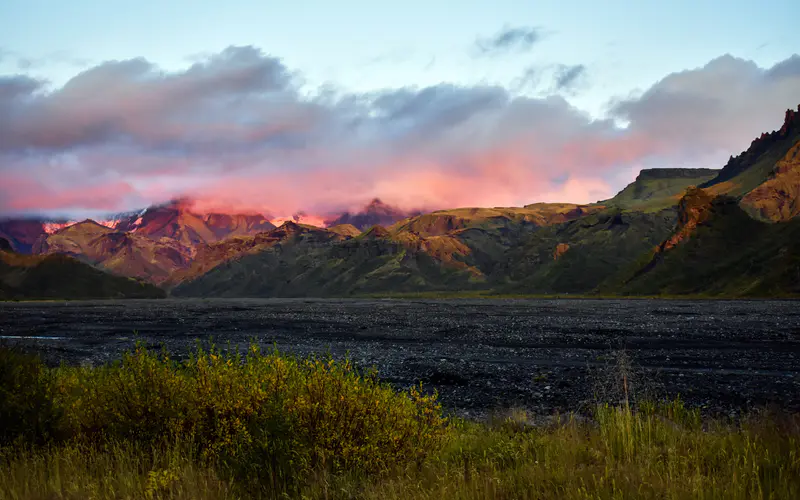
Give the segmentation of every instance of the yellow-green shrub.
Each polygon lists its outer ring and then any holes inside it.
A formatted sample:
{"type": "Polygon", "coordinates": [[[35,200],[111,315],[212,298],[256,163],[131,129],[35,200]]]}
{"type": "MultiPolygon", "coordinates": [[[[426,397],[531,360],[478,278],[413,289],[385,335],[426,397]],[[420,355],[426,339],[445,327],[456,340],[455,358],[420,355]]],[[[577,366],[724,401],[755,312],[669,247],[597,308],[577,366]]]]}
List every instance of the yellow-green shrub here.
{"type": "Polygon", "coordinates": [[[331,359],[298,359],[275,352],[263,354],[253,345],[245,355],[198,348],[184,361],[173,361],[166,352],[157,353],[138,346],[114,364],[97,367],[63,367],[55,370],[50,389],[53,403],[63,416],[59,424],[63,435],[92,442],[119,440],[143,443],[180,442],[195,448],[205,460],[221,465],[239,477],[262,481],[266,478],[282,485],[311,471],[374,473],[419,461],[438,446],[446,433],[446,423],[435,395],[426,395],[417,387],[401,393],[378,381],[374,373],[362,374],[347,361],[337,362],[331,359]]]}

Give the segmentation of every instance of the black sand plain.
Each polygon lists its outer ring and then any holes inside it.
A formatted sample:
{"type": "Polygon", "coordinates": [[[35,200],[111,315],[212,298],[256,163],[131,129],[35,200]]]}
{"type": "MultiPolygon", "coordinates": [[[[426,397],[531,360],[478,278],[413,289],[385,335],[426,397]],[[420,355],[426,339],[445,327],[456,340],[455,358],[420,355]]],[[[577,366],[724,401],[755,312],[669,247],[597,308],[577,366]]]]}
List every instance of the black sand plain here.
{"type": "Polygon", "coordinates": [[[15,302],[0,303],[0,336],[4,342],[37,347],[49,363],[102,363],[115,359],[137,339],[154,348],[164,345],[174,355],[183,355],[200,340],[244,348],[251,340],[289,353],[348,356],[360,367],[376,366],[382,379],[404,388],[421,380],[426,387],[438,390],[444,406],[463,416],[479,417],[497,410],[521,407],[538,416],[570,411],[585,412],[598,401],[617,402],[622,396],[623,372],[631,397],[680,398],[708,413],[734,416],[751,409],[769,406],[791,411],[800,411],[800,301],[779,301],[551,299],[510,300],[501,299],[400,300],[376,299],[170,299],[166,300],[15,302]]]}

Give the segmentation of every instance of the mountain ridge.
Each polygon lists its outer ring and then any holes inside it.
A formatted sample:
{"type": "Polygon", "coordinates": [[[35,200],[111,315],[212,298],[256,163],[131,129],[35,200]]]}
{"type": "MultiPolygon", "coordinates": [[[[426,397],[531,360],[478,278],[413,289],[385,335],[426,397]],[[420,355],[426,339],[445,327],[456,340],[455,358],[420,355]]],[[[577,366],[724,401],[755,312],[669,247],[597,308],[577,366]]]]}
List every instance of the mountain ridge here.
{"type": "MultiPolygon", "coordinates": [[[[780,128],[757,137],[743,153],[732,157],[722,169],[657,168],[643,170],[613,198],[592,204],[534,203],[519,207],[468,207],[407,214],[376,199],[354,214],[344,213],[324,228],[288,221],[276,228],[263,215],[194,213],[192,200],[183,199],[126,215],[114,228],[88,220],[39,235],[30,248],[41,254],[69,255],[114,273],[145,279],[169,289],[177,296],[344,296],[381,293],[452,292],[475,290],[490,293],[693,293],[701,293],[704,286],[721,294],[795,294],[798,290],[780,276],[795,276],[797,246],[792,241],[800,212],[800,112],[789,109],[780,128]],[[755,255],[776,269],[742,264],[755,255]],[[687,263],[701,283],[681,274],[681,260],[687,263]],[[748,277],[752,287],[725,273],[735,272],[748,277]],[[751,231],[754,237],[742,239],[736,231],[751,231]],[[719,277],[710,276],[705,269],[718,269],[719,277]],[[766,276],[780,284],[769,287],[766,276]],[[768,254],[768,250],[780,253],[781,259],[768,254]]],[[[23,246],[37,230],[30,225],[19,232],[23,246]]]]}

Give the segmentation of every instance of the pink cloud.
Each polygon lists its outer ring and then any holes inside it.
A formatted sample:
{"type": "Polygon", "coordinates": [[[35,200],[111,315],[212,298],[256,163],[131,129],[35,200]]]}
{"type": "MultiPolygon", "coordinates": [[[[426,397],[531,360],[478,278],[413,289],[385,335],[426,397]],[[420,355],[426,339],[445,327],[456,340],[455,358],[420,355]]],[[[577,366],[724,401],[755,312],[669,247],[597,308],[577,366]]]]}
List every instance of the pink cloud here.
{"type": "Polygon", "coordinates": [[[184,195],[196,198],[198,210],[236,210],[285,217],[301,212],[322,216],[342,210],[355,210],[374,197],[407,210],[461,206],[508,206],[544,201],[590,202],[609,197],[634,178],[621,175],[645,166],[719,166],[762,131],[774,129],[786,107],[795,107],[800,99],[800,58],[793,57],[768,69],[726,55],[702,67],[669,75],[637,97],[613,102],[609,116],[629,123],[622,128],[611,119],[593,120],[558,96],[535,99],[515,96],[502,87],[438,85],[421,89],[402,88],[364,94],[302,95],[291,72],[279,61],[251,47],[232,47],[181,72],[164,72],[143,59],[107,62],[77,75],[63,87],[45,93],[41,82],[25,77],[0,78],[0,213],[126,210],[184,195]]]}

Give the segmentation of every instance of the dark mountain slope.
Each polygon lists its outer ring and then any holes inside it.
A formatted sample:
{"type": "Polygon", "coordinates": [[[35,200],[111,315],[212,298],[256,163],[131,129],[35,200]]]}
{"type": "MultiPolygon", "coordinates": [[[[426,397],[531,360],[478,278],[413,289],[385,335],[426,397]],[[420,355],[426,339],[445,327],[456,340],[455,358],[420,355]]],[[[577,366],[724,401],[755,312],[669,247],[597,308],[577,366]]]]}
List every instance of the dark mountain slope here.
{"type": "Polygon", "coordinates": [[[102,298],[160,298],[166,296],[164,291],[152,285],[130,278],[111,275],[66,255],[52,255],[44,256],[24,255],[9,251],[10,245],[6,240],[0,240],[0,298],[7,300],[12,299],[79,299],[102,298]]]}
{"type": "Polygon", "coordinates": [[[413,247],[413,243],[397,241],[379,230],[371,230],[358,237],[343,240],[315,234],[287,239],[255,254],[249,254],[219,265],[199,278],[183,283],[172,290],[175,296],[259,297],[264,296],[340,296],[391,291],[396,292],[428,290],[445,290],[469,288],[474,274],[460,262],[452,266],[444,265],[431,254],[431,248],[413,247]]]}
{"type": "Polygon", "coordinates": [[[677,218],[675,210],[669,209],[653,212],[639,212],[610,209],[575,220],[539,229],[508,252],[505,263],[491,276],[501,291],[527,293],[590,293],[628,268],[644,253],[649,251],[661,242],[672,232],[677,218]]]}

